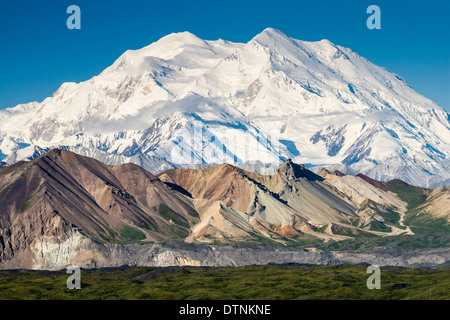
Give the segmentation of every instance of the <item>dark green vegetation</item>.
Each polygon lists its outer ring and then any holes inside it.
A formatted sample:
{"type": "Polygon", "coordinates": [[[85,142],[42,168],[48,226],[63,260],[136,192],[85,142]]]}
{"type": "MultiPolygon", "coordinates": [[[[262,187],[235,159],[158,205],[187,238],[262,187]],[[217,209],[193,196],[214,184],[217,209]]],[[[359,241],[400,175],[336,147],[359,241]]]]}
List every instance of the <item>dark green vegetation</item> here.
{"type": "Polygon", "coordinates": [[[176,224],[183,227],[188,228],[190,227],[188,220],[171,209],[165,205],[164,204],[160,204],[158,210],[159,213],[163,218],[176,224]]]}
{"type": "MultiPolygon", "coordinates": [[[[311,235],[305,234],[293,239],[284,239],[284,244],[265,238],[266,242],[250,241],[237,243],[233,243],[233,247],[256,248],[261,247],[261,243],[270,247],[274,247],[298,249],[306,249],[312,247],[325,251],[348,251],[365,252],[377,250],[378,251],[387,251],[400,254],[406,251],[425,249],[445,248],[450,247],[450,233],[446,232],[442,233],[409,235],[403,235],[380,237],[372,235],[366,236],[360,236],[346,240],[338,241],[332,240],[325,242],[311,235]]],[[[171,243],[164,243],[170,247],[171,243]]],[[[214,245],[221,245],[219,242],[214,245]]]]}
{"type": "MultiPolygon", "coordinates": [[[[393,180],[385,183],[385,185],[389,190],[397,194],[401,200],[407,203],[407,212],[404,221],[405,225],[409,226],[414,233],[419,234],[424,234],[444,232],[450,232],[450,226],[446,219],[433,217],[431,214],[422,212],[433,199],[428,197],[430,193],[430,189],[421,188],[409,185],[399,180],[393,180]]],[[[439,194],[435,196],[436,198],[439,194]]]]}
{"type": "Polygon", "coordinates": [[[125,225],[120,231],[121,236],[124,238],[134,241],[134,240],[137,241],[145,239],[146,237],[142,232],[134,228],[127,225],[125,225]]]}
{"type": "MultiPolygon", "coordinates": [[[[399,222],[400,218],[400,214],[392,209],[377,203],[369,199],[367,199],[361,206],[357,212],[370,211],[372,217],[376,215],[382,217],[384,221],[382,222],[374,220],[370,221],[370,230],[374,231],[387,232],[391,232],[391,228],[388,226],[394,226],[401,229],[405,229],[405,227],[401,226],[399,222]]],[[[356,227],[365,227],[360,224],[356,223],[356,227]]]]}
{"type": "Polygon", "coordinates": [[[0,299],[210,299],[236,299],[241,300],[258,299],[390,299],[450,299],[450,266],[432,270],[392,267],[381,268],[381,290],[369,290],[366,286],[367,278],[371,275],[366,273],[367,266],[344,265],[338,266],[293,266],[262,266],[215,268],[201,268],[185,267],[157,268],[143,267],[88,270],[82,270],[81,275],[82,288],[78,290],[69,290],[66,286],[67,275],[64,270],[55,272],[43,271],[0,271],[0,299]]]}
{"type": "Polygon", "coordinates": [[[388,250],[391,252],[401,253],[409,250],[424,249],[441,248],[450,247],[450,233],[434,233],[436,234],[403,235],[384,237],[362,237],[341,241],[330,241],[327,243],[321,243],[314,246],[325,251],[331,251],[335,250],[342,251],[353,251],[362,252],[374,250],[388,250]]]}
{"type": "Polygon", "coordinates": [[[399,180],[391,180],[393,181],[386,182],[385,185],[388,189],[388,190],[393,192],[397,194],[399,198],[408,204],[407,209],[411,211],[419,206],[424,203],[427,198],[428,189],[426,189],[409,185],[399,180]]]}
{"type": "Polygon", "coordinates": [[[450,232],[450,225],[448,224],[446,219],[442,218],[437,218],[428,213],[423,213],[417,214],[413,211],[414,212],[406,214],[405,220],[405,224],[410,226],[411,230],[417,234],[427,234],[439,232],[450,232]]]}
{"type": "Polygon", "coordinates": [[[362,230],[344,227],[344,226],[332,224],[331,230],[333,234],[348,236],[354,237],[357,236],[365,236],[370,237],[375,236],[362,230]]]}
{"type": "Polygon", "coordinates": [[[21,206],[20,210],[20,214],[21,213],[27,210],[29,207],[31,203],[31,201],[33,197],[33,195],[31,195],[27,197],[21,206]]]}

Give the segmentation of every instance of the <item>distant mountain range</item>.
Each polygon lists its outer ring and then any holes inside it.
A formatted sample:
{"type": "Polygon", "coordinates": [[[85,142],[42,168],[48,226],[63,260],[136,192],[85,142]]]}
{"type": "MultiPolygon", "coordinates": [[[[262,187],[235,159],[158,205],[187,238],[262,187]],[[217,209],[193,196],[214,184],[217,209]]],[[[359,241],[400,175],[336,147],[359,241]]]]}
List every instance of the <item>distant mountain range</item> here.
{"type": "MultiPolygon", "coordinates": [[[[387,237],[402,234],[450,232],[450,187],[428,189],[412,186],[400,180],[381,182],[362,175],[353,176],[322,169],[318,175],[289,159],[279,166],[275,174],[267,175],[252,172],[227,164],[201,169],[170,169],[156,176],[135,164],[107,165],[97,160],[64,150],[55,149],[30,161],[21,161],[12,165],[0,167],[0,268],[17,268],[54,269],[72,263],[84,266],[112,265],[122,263],[133,264],[127,244],[138,243],[149,246],[154,255],[155,245],[170,242],[182,242],[204,244],[276,244],[287,245],[309,241],[336,241],[361,237],[387,237]]],[[[173,264],[201,264],[197,262],[177,260],[173,264]]],[[[161,258],[172,261],[170,256],[161,258]]]]}
{"type": "MultiPolygon", "coordinates": [[[[360,173],[380,181],[400,179],[410,184],[428,188],[448,185],[450,180],[450,115],[439,106],[416,92],[399,76],[373,64],[353,51],[325,40],[314,42],[295,40],[277,30],[268,28],[247,43],[233,43],[225,40],[205,41],[188,32],[171,34],[142,49],[127,51],[100,74],[82,83],[64,83],[53,95],[40,103],[34,102],[0,111],[0,160],[2,165],[33,159],[54,148],[65,149],[97,159],[108,164],[135,163],[155,174],[171,168],[201,168],[227,163],[260,172],[272,164],[272,172],[287,159],[313,167],[353,174],[360,173]]],[[[333,217],[333,223],[342,223],[352,218],[355,205],[335,201],[327,195],[322,200],[334,203],[333,212],[314,209],[333,217]]],[[[98,221],[83,225],[84,231],[96,236],[110,237],[104,225],[115,224],[104,217],[98,221]]],[[[129,215],[129,223],[136,223],[138,212],[152,209],[135,204],[123,205],[118,202],[115,208],[129,208],[120,214],[129,215]]],[[[184,232],[184,227],[157,220],[151,222],[163,229],[145,233],[147,238],[163,236],[167,228],[184,232]]],[[[284,207],[273,223],[285,222],[292,211],[288,202],[301,203],[301,199],[283,199],[284,207]]],[[[315,179],[302,186],[328,192],[328,187],[322,190],[323,181],[315,179]]],[[[256,228],[272,230],[266,225],[256,226],[243,224],[243,235],[256,228]]],[[[261,200],[267,206],[278,199],[264,196],[255,203],[255,210],[261,200]]],[[[190,223],[199,217],[190,216],[186,207],[182,217],[190,223]]],[[[302,216],[296,223],[305,224],[309,216],[302,216]]],[[[221,209],[225,216],[236,215],[226,209],[221,209]]],[[[166,172],[165,179],[177,179],[166,172]]],[[[190,190],[193,195],[200,190],[190,190]]]]}

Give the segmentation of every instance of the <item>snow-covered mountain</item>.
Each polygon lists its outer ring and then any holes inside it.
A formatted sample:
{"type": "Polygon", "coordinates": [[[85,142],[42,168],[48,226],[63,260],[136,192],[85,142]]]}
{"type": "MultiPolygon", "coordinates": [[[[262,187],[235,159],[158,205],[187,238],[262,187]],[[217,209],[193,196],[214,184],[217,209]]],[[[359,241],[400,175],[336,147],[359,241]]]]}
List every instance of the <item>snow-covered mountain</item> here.
{"type": "Polygon", "coordinates": [[[286,158],[313,166],[324,166],[346,172],[360,172],[379,180],[399,178],[415,185],[431,187],[450,183],[450,115],[438,105],[416,92],[399,76],[373,64],[350,49],[333,44],[327,40],[308,42],[293,39],[277,30],[268,28],[247,43],[233,43],[225,40],[205,41],[188,32],[171,34],[142,49],[127,51],[99,75],[81,83],[64,83],[54,94],[41,103],[33,102],[0,111],[0,161],[9,164],[34,157],[56,146],[93,157],[110,164],[134,162],[155,173],[171,167],[201,167],[224,162],[267,170],[265,163],[278,164],[286,158]]]}

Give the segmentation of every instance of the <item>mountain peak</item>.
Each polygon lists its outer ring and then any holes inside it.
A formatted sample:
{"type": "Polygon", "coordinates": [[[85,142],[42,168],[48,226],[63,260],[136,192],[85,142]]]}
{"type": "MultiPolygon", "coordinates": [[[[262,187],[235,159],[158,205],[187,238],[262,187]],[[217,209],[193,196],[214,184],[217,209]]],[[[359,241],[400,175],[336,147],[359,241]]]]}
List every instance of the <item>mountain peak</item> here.
{"type": "Polygon", "coordinates": [[[252,40],[256,41],[262,44],[264,44],[273,43],[278,41],[282,41],[286,39],[291,39],[281,31],[277,29],[271,28],[267,28],[262,31],[262,32],[255,36],[252,40]]]}
{"type": "Polygon", "coordinates": [[[201,46],[205,44],[205,41],[188,31],[182,31],[184,32],[180,32],[172,33],[168,35],[163,37],[155,43],[162,44],[181,43],[191,45],[201,45],[201,46]]]}
{"type": "Polygon", "coordinates": [[[279,30],[274,28],[269,27],[265,29],[260,33],[262,34],[266,34],[276,36],[280,36],[287,37],[283,32],[279,30]]]}
{"type": "Polygon", "coordinates": [[[292,161],[292,159],[287,159],[284,163],[279,166],[278,172],[281,176],[285,177],[289,180],[293,180],[301,178],[304,178],[310,181],[320,180],[320,181],[324,180],[323,178],[309,170],[302,164],[297,164],[292,161]]]}
{"type": "Polygon", "coordinates": [[[167,35],[160,39],[171,38],[169,39],[174,39],[178,38],[179,39],[199,39],[197,36],[192,33],[188,31],[184,31],[180,32],[175,32],[167,35]]]}
{"type": "Polygon", "coordinates": [[[197,122],[218,140],[206,139],[202,154],[194,151],[195,161],[210,165],[237,159],[253,162],[272,163],[280,158],[290,158],[316,166],[335,166],[346,172],[360,172],[385,181],[398,177],[412,184],[433,187],[450,179],[450,125],[448,113],[404,84],[401,78],[342,47],[325,40],[312,42],[296,40],[273,28],[267,28],[247,43],[239,43],[203,40],[189,32],[172,33],[145,48],[127,51],[100,75],[79,84],[63,84],[55,95],[39,103],[18,106],[0,113],[0,160],[9,164],[25,159],[32,159],[41,153],[34,150],[63,146],[114,164],[133,161],[156,173],[161,168],[190,166],[171,158],[176,143],[173,134],[179,129],[194,132],[197,122]],[[262,152],[245,152],[246,148],[239,148],[233,156],[227,150],[234,149],[235,142],[225,139],[229,131],[241,142],[255,143],[262,152]],[[276,130],[283,145],[277,152],[271,145],[264,143],[269,135],[265,130],[276,130]]]}

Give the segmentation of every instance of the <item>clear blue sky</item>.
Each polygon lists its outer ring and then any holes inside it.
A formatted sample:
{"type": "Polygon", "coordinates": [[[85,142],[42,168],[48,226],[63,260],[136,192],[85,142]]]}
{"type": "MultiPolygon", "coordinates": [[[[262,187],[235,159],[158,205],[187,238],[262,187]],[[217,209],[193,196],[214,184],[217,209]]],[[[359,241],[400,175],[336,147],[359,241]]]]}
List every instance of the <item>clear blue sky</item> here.
{"type": "Polygon", "coordinates": [[[220,38],[236,42],[246,42],[267,27],[277,28],[293,38],[310,41],[328,39],[336,44],[349,47],[371,61],[401,75],[416,90],[450,111],[450,0],[386,0],[310,1],[294,0],[252,1],[240,0],[209,1],[185,0],[181,1],[101,0],[0,0],[0,109],[32,101],[40,101],[49,96],[65,81],[84,81],[99,73],[111,64],[127,49],[137,49],[147,45],[172,32],[189,31],[204,39],[213,40],[220,38]],[[81,8],[81,30],[70,30],[66,29],[67,7],[73,3],[81,8]],[[381,8],[381,30],[370,30],[366,28],[367,6],[375,4],[381,8]]]}

